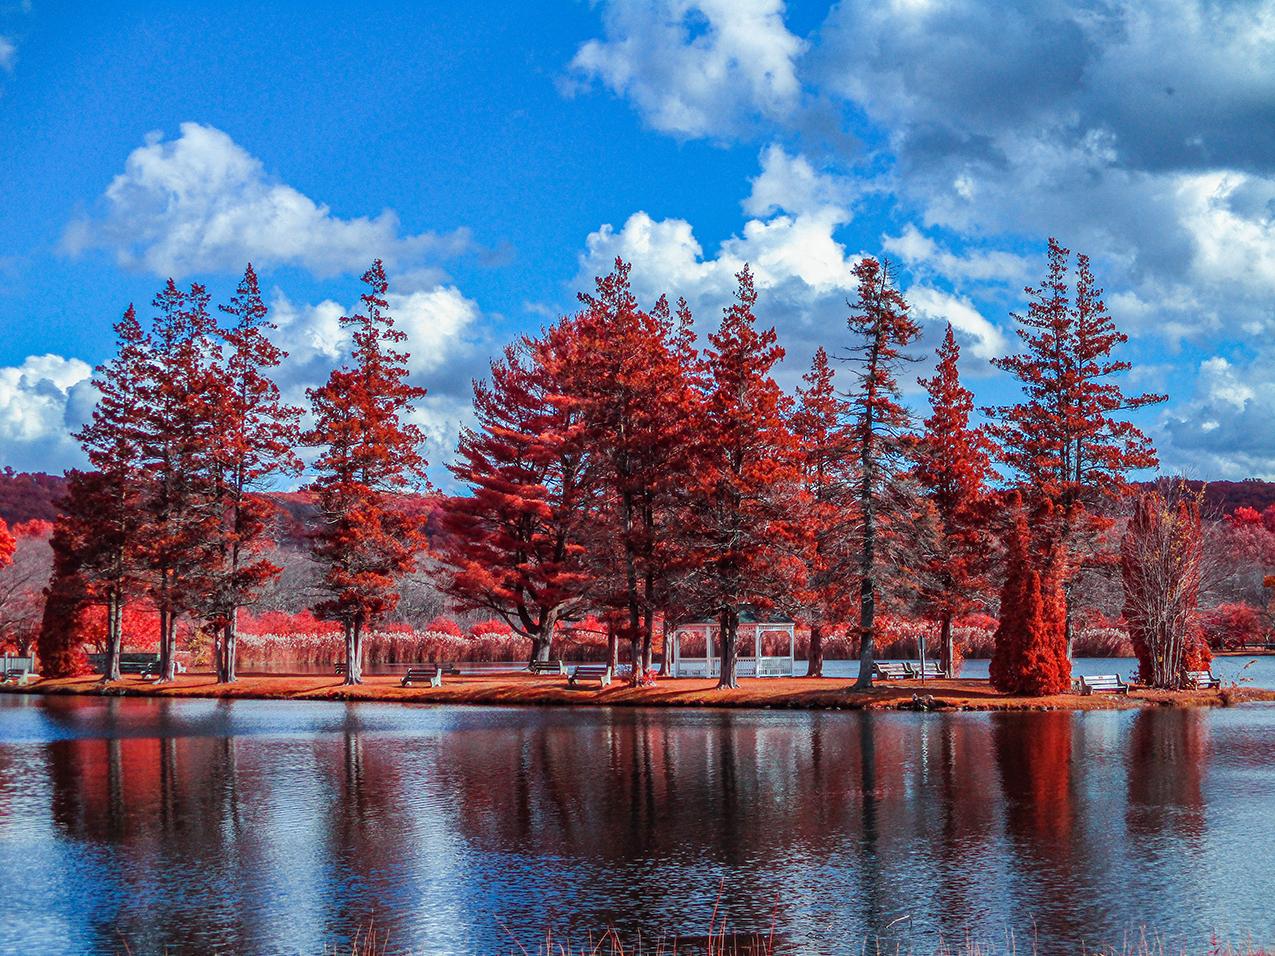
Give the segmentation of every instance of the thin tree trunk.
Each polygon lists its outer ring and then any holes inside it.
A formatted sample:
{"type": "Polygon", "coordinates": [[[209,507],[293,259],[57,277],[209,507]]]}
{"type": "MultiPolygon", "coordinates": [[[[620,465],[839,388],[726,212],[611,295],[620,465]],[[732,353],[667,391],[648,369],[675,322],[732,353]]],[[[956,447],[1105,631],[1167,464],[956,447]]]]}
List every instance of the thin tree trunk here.
{"type": "Polygon", "coordinates": [[[160,666],[161,674],[159,682],[164,683],[175,681],[176,675],[175,640],[177,615],[170,609],[161,614],[162,633],[161,637],[160,666]]]}
{"type": "Polygon", "coordinates": [[[955,659],[954,634],[951,614],[945,612],[942,617],[941,624],[940,640],[942,657],[941,664],[945,674],[949,679],[957,676],[954,665],[955,659]]]}
{"type": "Polygon", "coordinates": [[[346,671],[344,685],[362,684],[361,662],[361,625],[357,620],[345,623],[346,651],[346,671]]]}
{"type": "Polygon", "coordinates": [[[654,615],[648,610],[645,618],[642,638],[641,661],[642,679],[645,680],[646,674],[652,670],[654,630],[654,615]]]}
{"type": "Polygon", "coordinates": [[[103,681],[117,681],[121,679],[120,664],[122,637],[122,613],[121,600],[118,593],[112,593],[108,605],[108,628],[106,662],[103,671],[103,681]]]}
{"type": "Polygon", "coordinates": [[[223,672],[219,679],[224,683],[232,683],[237,681],[237,609],[233,609],[224,628],[223,664],[223,672]]]}
{"type": "Polygon", "coordinates": [[[723,609],[720,616],[719,639],[721,647],[720,653],[721,665],[718,689],[737,689],[739,685],[736,671],[738,612],[734,606],[723,609]]]}
{"type": "Polygon", "coordinates": [[[618,641],[614,626],[608,622],[607,629],[607,662],[611,669],[614,676],[618,668],[618,641]]]}
{"type": "Polygon", "coordinates": [[[670,632],[673,628],[670,624],[669,614],[666,608],[663,614],[662,635],[662,648],[659,672],[659,676],[668,676],[670,672],[670,649],[671,645],[670,640],[670,632]]]}
{"type": "Polygon", "coordinates": [[[821,622],[812,622],[810,630],[810,641],[808,653],[808,660],[807,677],[823,677],[822,672],[824,659],[823,640],[823,628],[821,622]]]}

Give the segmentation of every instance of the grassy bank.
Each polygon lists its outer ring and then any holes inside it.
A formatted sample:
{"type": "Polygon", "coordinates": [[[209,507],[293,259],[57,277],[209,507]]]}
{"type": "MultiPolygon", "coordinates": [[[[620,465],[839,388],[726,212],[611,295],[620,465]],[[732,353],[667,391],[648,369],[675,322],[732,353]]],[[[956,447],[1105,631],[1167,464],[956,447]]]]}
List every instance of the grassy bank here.
{"type": "Polygon", "coordinates": [[[369,676],[362,685],[347,686],[335,675],[246,675],[233,685],[218,684],[211,673],[189,673],[166,685],[134,678],[103,684],[97,676],[33,681],[26,686],[4,685],[4,693],[291,700],[346,700],[479,705],[578,705],[824,709],[912,709],[914,695],[931,696],[935,710],[1092,710],[1166,706],[1221,706],[1254,701],[1275,701],[1275,691],[1244,687],[1175,692],[1135,689],[1128,696],[1068,694],[1035,698],[999,695],[986,681],[964,679],[881,683],[870,691],[853,691],[847,679],[774,678],[741,680],[739,690],[719,691],[712,680],[683,679],[659,681],[651,686],[632,688],[619,682],[600,689],[596,682],[570,689],[564,677],[510,673],[449,677],[442,687],[401,687],[397,675],[369,676]]]}

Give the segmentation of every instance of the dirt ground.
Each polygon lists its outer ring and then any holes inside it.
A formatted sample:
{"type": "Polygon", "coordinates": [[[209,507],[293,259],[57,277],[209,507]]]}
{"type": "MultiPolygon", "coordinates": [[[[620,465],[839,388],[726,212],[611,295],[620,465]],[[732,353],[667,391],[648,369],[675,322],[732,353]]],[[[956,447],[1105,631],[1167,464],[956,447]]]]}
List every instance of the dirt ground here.
{"type": "Polygon", "coordinates": [[[401,687],[398,675],[369,675],[361,685],[347,686],[338,675],[243,675],[236,684],[218,684],[211,673],[188,673],[165,685],[131,676],[105,685],[96,675],[68,679],[34,680],[24,687],[11,684],[0,688],[5,693],[218,698],[396,701],[419,703],[495,705],[689,706],[811,709],[1090,710],[1164,706],[1219,706],[1254,701],[1275,701],[1275,691],[1244,687],[1217,690],[1172,692],[1135,689],[1127,696],[1066,694],[1044,697],[1014,697],[997,694],[986,681],[962,680],[880,682],[870,691],[853,691],[847,679],[776,678],[742,679],[738,690],[720,690],[708,679],[662,679],[652,686],[633,688],[618,682],[602,689],[595,680],[575,688],[568,687],[566,677],[509,673],[447,677],[442,687],[401,687]],[[922,708],[914,705],[914,696],[934,698],[922,708]]]}

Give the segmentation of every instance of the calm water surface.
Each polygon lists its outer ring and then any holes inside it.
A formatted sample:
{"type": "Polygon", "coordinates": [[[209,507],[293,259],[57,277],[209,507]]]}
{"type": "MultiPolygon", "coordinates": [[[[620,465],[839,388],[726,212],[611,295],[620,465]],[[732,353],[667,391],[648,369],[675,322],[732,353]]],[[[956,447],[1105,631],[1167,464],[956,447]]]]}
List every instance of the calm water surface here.
{"type": "Polygon", "coordinates": [[[0,699],[0,950],[20,939],[26,952],[321,952],[372,919],[390,935],[391,951],[479,954],[511,952],[510,932],[529,945],[548,925],[563,933],[616,925],[702,934],[716,902],[740,930],[766,929],[774,917],[788,953],[855,952],[864,933],[923,946],[971,927],[1038,937],[1040,953],[1075,952],[1079,942],[1116,943],[1132,928],[1147,924],[1201,952],[1211,935],[1275,943],[1275,707],[1094,713],[948,714],[453,708],[378,704],[70,699],[7,696],[0,699]]]}

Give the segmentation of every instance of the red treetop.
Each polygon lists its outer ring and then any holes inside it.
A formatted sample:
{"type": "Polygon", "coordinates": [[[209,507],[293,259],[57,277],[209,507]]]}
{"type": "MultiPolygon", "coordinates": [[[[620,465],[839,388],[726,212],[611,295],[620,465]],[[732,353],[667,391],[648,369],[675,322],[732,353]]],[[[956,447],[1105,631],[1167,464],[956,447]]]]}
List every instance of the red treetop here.
{"type": "Polygon", "coordinates": [[[973,408],[972,393],[961,384],[958,367],[959,353],[952,327],[948,325],[933,378],[918,380],[928,393],[931,411],[915,449],[914,476],[934,506],[938,521],[938,538],[935,550],[925,569],[924,603],[936,618],[947,621],[972,609],[986,585],[985,576],[988,550],[985,505],[986,484],[993,476],[990,458],[991,444],[982,430],[969,424],[973,408]]]}
{"type": "MultiPolygon", "coordinates": [[[[706,400],[706,421],[701,438],[704,454],[692,516],[698,564],[704,569],[696,584],[699,613],[724,615],[723,641],[733,640],[733,627],[741,606],[748,604],[766,608],[790,596],[804,584],[804,561],[810,530],[793,517],[802,511],[800,452],[785,419],[786,400],[770,373],[783,354],[773,328],[758,332],[753,311],[757,297],[748,267],[738,274],[737,302],[726,309],[719,331],[711,335],[707,361],[710,385],[706,400]]],[[[735,677],[724,662],[721,676],[722,686],[735,686],[735,677]]]]}
{"type": "Polygon", "coordinates": [[[250,263],[230,303],[219,308],[233,320],[233,325],[219,333],[228,351],[216,414],[219,437],[217,456],[220,469],[218,493],[224,516],[217,540],[220,553],[210,605],[215,618],[223,622],[233,616],[235,609],[249,603],[280,569],[259,555],[274,506],[263,492],[276,476],[299,474],[302,464],[293,449],[300,440],[299,420],[302,409],[285,404],[270,374],[287,355],[270,341],[267,333],[276,327],[269,321],[255,272],[250,263]]]}
{"type": "Polygon", "coordinates": [[[1111,359],[1112,349],[1127,342],[1127,336],[1117,330],[1097,288],[1086,255],[1077,258],[1073,293],[1069,277],[1070,252],[1050,237],[1047,275],[1041,286],[1025,290],[1031,299],[1026,315],[1015,315],[1025,352],[995,360],[996,365],[1021,381],[1027,398],[1019,404],[987,410],[996,420],[991,433],[1003,446],[1002,458],[1016,473],[1024,489],[1032,498],[1043,497],[1053,502],[1064,538],[1068,534],[1077,507],[1090,508],[1107,496],[1125,491],[1128,471],[1156,467],[1158,460],[1148,437],[1122,416],[1125,412],[1165,400],[1163,395],[1126,396],[1112,377],[1130,368],[1129,362],[1111,359]]]}
{"type": "Polygon", "coordinates": [[[470,492],[443,501],[443,532],[436,544],[444,570],[442,586],[466,608],[487,610],[533,641],[533,654],[547,655],[556,620],[579,605],[588,583],[580,541],[586,520],[583,466],[578,448],[579,414],[553,400],[558,389],[549,370],[574,334],[573,323],[569,319],[548,330],[540,340],[525,339],[491,364],[490,382],[474,382],[474,408],[477,427],[462,429],[456,462],[449,467],[470,492]]]}
{"type": "Polygon", "coordinates": [[[829,625],[843,620],[849,614],[855,595],[845,582],[855,575],[854,529],[858,516],[854,485],[856,477],[854,436],[848,422],[849,404],[838,395],[827,353],[821,346],[813,356],[811,368],[803,376],[804,387],[798,387],[798,405],[791,417],[791,429],[798,444],[803,480],[808,499],[810,529],[814,540],[808,584],[808,604],[815,623],[829,625]]]}
{"type": "Polygon", "coordinates": [[[419,450],[425,438],[420,428],[404,420],[415,402],[426,394],[424,389],[408,383],[408,354],[394,348],[406,338],[386,312],[388,283],[380,259],[361,278],[368,288],[361,297],[363,311],[340,319],[341,327],[353,331],[353,364],[333,371],[324,387],[308,391],[314,410],[315,426],[303,436],[303,443],[323,448],[314,465],[318,475],[311,485],[323,519],[314,550],[326,569],[323,587],[330,596],[316,607],[320,614],[358,630],[396,606],[395,577],[414,568],[416,552],[423,539],[418,521],[400,509],[394,497],[424,485],[426,463],[419,450]]]}
{"type": "Polygon", "coordinates": [[[686,475],[691,469],[696,445],[693,438],[700,409],[683,357],[693,351],[688,310],[679,302],[679,325],[676,329],[665,297],[648,313],[639,307],[630,287],[630,265],[617,258],[613,272],[596,280],[596,292],[579,296],[584,307],[575,322],[574,348],[569,366],[559,370],[566,404],[581,414],[581,439],[602,504],[590,553],[600,601],[616,611],[616,631],[634,643],[635,654],[643,635],[650,633],[657,608],[668,589],[668,576],[681,557],[673,516],[686,492],[686,475]]]}

